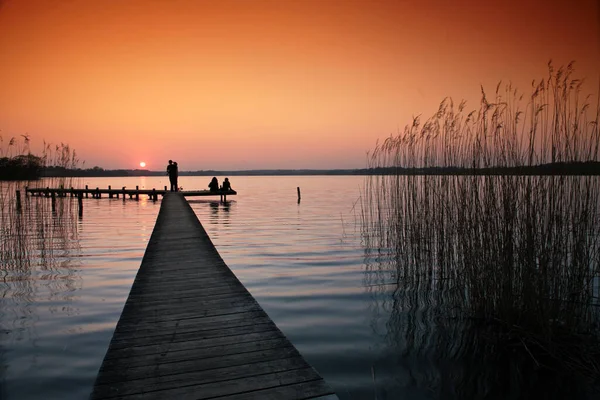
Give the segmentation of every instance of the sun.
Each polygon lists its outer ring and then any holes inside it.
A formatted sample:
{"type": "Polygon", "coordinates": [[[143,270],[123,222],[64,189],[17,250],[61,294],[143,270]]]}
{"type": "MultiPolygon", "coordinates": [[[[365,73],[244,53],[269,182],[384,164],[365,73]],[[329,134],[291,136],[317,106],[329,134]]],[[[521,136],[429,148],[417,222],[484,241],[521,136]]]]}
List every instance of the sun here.
{"type": "Polygon", "coordinates": [[[142,166],[142,168],[146,166],[146,163],[143,161],[142,160],[139,164],[141,168],[142,166]]]}

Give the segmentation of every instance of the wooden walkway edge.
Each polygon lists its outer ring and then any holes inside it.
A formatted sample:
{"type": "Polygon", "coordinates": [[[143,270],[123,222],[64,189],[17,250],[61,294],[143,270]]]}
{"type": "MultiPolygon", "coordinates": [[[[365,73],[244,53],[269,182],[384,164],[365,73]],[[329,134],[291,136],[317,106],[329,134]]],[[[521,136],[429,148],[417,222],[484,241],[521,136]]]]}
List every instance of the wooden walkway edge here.
{"type": "MultiPolygon", "coordinates": [[[[25,195],[52,197],[64,197],[68,196],[75,197],[88,197],[89,194],[94,198],[101,198],[103,194],[110,198],[122,196],[124,200],[126,196],[138,199],[140,195],[147,195],[152,199],[156,200],[159,195],[164,197],[165,193],[171,193],[166,186],[162,189],[140,189],[137,185],[135,189],[126,189],[126,186],[119,189],[113,189],[110,185],[107,189],[93,188],[89,189],[87,184],[85,188],[55,188],[45,187],[25,188],[25,195]]],[[[189,190],[177,192],[187,197],[206,196],[219,196],[224,199],[228,196],[236,195],[238,193],[234,190],[220,190],[216,191],[206,190],[189,190]]]]}
{"type": "Polygon", "coordinates": [[[136,277],[95,382],[91,399],[220,399],[337,399],[334,393],[317,372],[308,364],[227,266],[222,259],[182,193],[167,193],[163,199],[155,226],[136,277]]]}

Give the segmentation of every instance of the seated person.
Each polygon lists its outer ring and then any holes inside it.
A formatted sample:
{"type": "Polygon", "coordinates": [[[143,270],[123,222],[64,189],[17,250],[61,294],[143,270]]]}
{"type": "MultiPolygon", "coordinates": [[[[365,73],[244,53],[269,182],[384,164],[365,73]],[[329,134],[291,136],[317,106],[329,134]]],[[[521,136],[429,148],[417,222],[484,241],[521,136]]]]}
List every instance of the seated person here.
{"type": "Polygon", "coordinates": [[[225,178],[223,182],[221,190],[222,189],[224,191],[230,191],[232,190],[229,179],[227,178],[225,178]]]}
{"type": "Polygon", "coordinates": [[[215,192],[219,191],[219,186],[218,181],[216,177],[213,177],[208,186],[211,192],[215,192]]]}

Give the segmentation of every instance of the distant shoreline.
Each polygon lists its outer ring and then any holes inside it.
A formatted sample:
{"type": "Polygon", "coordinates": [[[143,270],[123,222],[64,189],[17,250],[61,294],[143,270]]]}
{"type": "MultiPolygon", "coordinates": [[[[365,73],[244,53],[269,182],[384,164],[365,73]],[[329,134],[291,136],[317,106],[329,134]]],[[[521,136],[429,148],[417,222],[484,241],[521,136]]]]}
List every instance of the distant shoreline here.
{"type": "MultiPolygon", "coordinates": [[[[179,176],[302,176],[329,175],[333,176],[354,175],[600,175],[600,162],[589,161],[587,162],[554,163],[532,166],[510,167],[479,168],[443,167],[413,168],[390,167],[380,168],[346,169],[271,169],[249,170],[235,170],[231,171],[221,170],[180,171],[179,176]]],[[[42,170],[41,177],[110,177],[147,176],[166,176],[166,171],[154,171],[138,169],[121,169],[109,170],[96,167],[91,169],[70,169],[59,167],[47,167],[42,170]]]]}

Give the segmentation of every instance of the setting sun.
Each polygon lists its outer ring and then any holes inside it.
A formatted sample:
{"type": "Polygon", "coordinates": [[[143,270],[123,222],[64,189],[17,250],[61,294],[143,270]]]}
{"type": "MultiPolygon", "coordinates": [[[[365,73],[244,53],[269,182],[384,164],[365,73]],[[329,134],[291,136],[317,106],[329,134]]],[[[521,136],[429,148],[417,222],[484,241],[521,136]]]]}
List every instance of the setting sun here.
{"type": "Polygon", "coordinates": [[[146,166],[146,163],[143,161],[139,164],[141,168],[142,166],[142,168],[146,166]]]}

